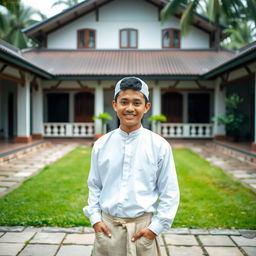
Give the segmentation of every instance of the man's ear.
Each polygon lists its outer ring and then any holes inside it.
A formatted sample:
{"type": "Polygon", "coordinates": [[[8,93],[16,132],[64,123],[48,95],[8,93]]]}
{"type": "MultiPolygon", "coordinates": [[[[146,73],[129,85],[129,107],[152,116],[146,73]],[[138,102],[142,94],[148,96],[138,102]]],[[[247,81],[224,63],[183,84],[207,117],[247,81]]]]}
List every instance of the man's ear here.
{"type": "Polygon", "coordinates": [[[147,104],[146,102],[144,114],[148,112],[151,107],[151,103],[148,102],[147,104]]]}
{"type": "Polygon", "coordinates": [[[117,104],[115,100],[112,101],[112,106],[115,112],[117,112],[116,108],[117,104]]]}

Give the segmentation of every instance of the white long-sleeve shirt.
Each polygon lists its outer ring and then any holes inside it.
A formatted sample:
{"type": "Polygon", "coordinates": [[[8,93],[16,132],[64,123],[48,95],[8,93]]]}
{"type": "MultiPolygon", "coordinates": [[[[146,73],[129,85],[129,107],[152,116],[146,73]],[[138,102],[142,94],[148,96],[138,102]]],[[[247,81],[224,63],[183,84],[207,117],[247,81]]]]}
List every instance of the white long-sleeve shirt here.
{"type": "Polygon", "coordinates": [[[110,215],[125,218],[135,218],[147,212],[154,213],[151,224],[147,227],[156,234],[160,234],[164,228],[168,229],[172,223],[178,207],[179,201],[179,191],[175,167],[172,153],[170,145],[164,138],[142,127],[128,134],[119,128],[110,132],[99,139],[95,143],[92,151],[90,172],[88,180],[89,190],[88,206],[83,209],[86,216],[88,216],[92,225],[101,221],[101,210],[110,215]]]}

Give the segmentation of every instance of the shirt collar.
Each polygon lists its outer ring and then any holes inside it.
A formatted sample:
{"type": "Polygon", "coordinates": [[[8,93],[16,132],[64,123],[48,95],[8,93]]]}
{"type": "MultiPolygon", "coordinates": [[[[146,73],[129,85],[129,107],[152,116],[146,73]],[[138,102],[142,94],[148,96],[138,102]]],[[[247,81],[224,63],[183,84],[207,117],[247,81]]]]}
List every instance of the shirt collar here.
{"type": "Polygon", "coordinates": [[[127,133],[120,128],[119,126],[118,130],[119,128],[119,132],[122,136],[127,137],[133,137],[139,135],[143,129],[144,129],[142,125],[141,124],[140,128],[137,128],[139,129],[133,131],[129,133],[127,133]]]}

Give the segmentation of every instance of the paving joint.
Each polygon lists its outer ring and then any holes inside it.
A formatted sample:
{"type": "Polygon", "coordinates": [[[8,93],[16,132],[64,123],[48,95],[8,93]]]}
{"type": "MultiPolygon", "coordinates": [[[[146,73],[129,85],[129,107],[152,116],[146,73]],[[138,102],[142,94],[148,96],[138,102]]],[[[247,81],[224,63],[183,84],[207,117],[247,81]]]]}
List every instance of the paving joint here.
{"type": "Polygon", "coordinates": [[[199,235],[195,235],[195,239],[196,239],[201,249],[202,249],[203,253],[204,256],[209,256],[209,255],[203,245],[201,241],[198,236],[199,235]]]}

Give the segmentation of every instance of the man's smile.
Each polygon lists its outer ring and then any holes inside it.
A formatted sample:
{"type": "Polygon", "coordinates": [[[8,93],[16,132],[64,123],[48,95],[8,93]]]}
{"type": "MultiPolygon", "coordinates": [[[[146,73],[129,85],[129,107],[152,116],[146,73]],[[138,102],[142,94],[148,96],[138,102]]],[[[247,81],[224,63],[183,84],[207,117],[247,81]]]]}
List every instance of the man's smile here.
{"type": "Polygon", "coordinates": [[[124,118],[128,119],[132,119],[137,115],[135,114],[131,114],[133,113],[129,114],[128,113],[123,115],[126,117],[124,118]]]}

